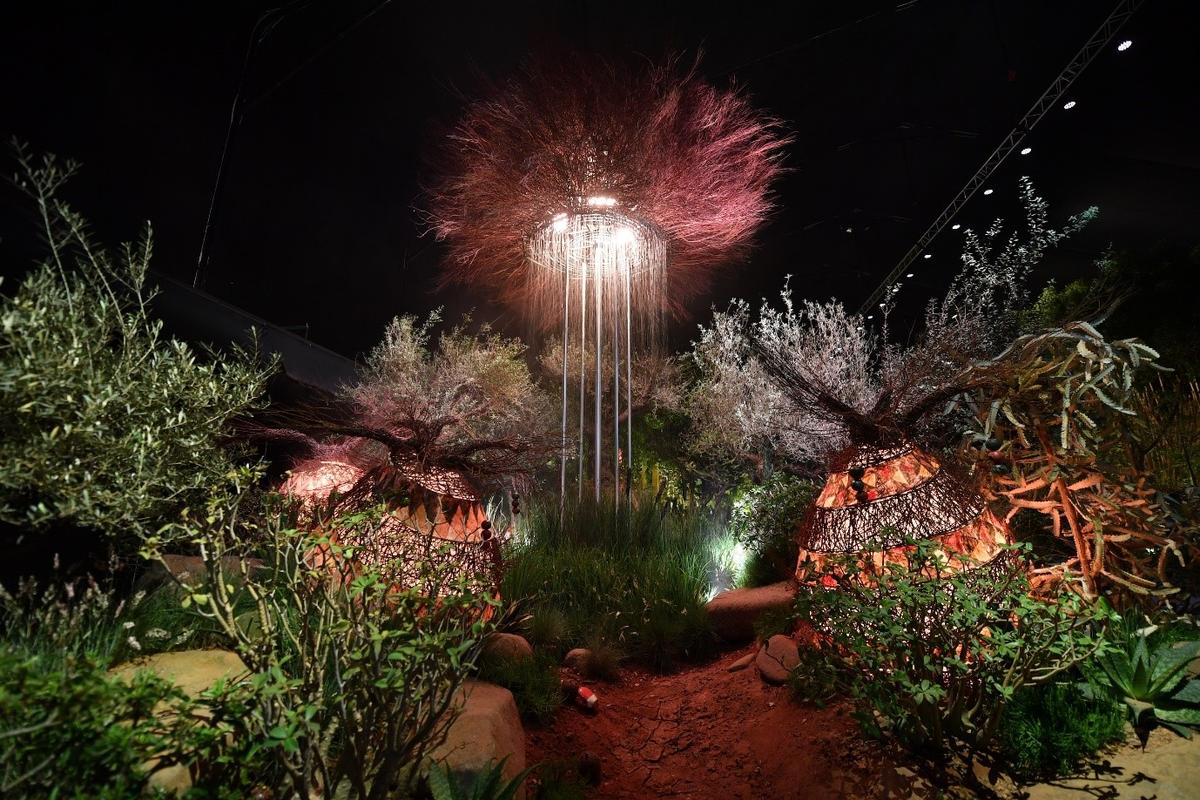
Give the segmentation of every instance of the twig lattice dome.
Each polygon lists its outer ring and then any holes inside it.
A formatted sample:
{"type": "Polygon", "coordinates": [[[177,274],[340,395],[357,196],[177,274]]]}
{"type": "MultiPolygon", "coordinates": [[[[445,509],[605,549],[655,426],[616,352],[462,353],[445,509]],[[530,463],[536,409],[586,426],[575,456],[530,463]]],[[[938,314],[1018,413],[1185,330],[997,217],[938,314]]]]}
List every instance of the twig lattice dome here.
{"type": "Polygon", "coordinates": [[[370,530],[334,530],[329,538],[353,552],[353,564],[343,564],[332,558],[326,547],[309,554],[313,566],[324,566],[345,578],[364,568],[378,570],[398,586],[413,586],[420,574],[421,564],[451,564],[455,571],[468,577],[491,576],[490,591],[498,588],[498,543],[492,535],[481,500],[463,475],[444,469],[408,469],[380,462],[378,450],[365,443],[345,444],[339,451],[298,463],[281,486],[279,491],[313,507],[369,484],[373,490],[404,498],[403,502],[393,504],[378,527],[370,530]]]}
{"type": "Polygon", "coordinates": [[[891,448],[858,446],[842,457],[800,525],[798,535],[800,550],[796,576],[801,582],[822,571],[830,556],[852,554],[861,556],[865,571],[880,570],[888,563],[907,564],[908,540],[930,539],[945,553],[947,569],[984,567],[996,561],[1011,538],[1005,525],[988,510],[982,497],[967,482],[947,470],[935,456],[907,442],[891,448]]]}

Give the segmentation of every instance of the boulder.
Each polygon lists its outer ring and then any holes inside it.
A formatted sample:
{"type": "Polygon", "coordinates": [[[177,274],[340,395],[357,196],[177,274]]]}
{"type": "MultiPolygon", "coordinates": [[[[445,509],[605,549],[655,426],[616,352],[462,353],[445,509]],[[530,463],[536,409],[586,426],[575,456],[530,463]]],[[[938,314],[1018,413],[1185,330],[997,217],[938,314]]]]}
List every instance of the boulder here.
{"type": "MultiPolygon", "coordinates": [[[[223,650],[188,650],[151,655],[122,665],[112,670],[114,676],[124,679],[131,679],[135,673],[146,670],[177,685],[190,697],[194,698],[211,687],[219,680],[236,680],[248,674],[247,668],[235,653],[223,650]]],[[[173,794],[182,794],[192,786],[186,765],[176,765],[155,769],[155,762],[150,762],[143,767],[150,771],[149,787],[173,794]]]]}
{"type": "Polygon", "coordinates": [[[528,641],[520,635],[508,633],[493,633],[488,637],[483,649],[483,658],[491,660],[522,660],[532,658],[533,650],[528,641]]]}
{"type": "Polygon", "coordinates": [[[759,670],[761,676],[766,682],[778,685],[786,682],[790,673],[799,663],[798,645],[789,637],[782,635],[773,635],[759,651],[755,659],[755,663],[759,670]]]}
{"type": "Polygon", "coordinates": [[[566,653],[563,660],[563,666],[573,670],[582,675],[587,675],[590,669],[592,656],[592,651],[586,648],[574,648],[566,653]]]}
{"type": "MultiPolygon", "coordinates": [[[[190,555],[164,554],[161,561],[150,562],[136,582],[137,589],[149,592],[171,582],[171,576],[183,583],[193,585],[200,583],[208,575],[202,557],[190,555]]],[[[241,578],[239,558],[228,556],[222,559],[222,567],[225,574],[236,582],[241,578]]],[[[245,561],[251,576],[265,565],[262,559],[250,558],[245,561]]]]}
{"type": "Polygon", "coordinates": [[[111,673],[117,677],[130,678],[134,673],[146,670],[177,685],[190,697],[195,697],[212,686],[220,679],[232,680],[248,673],[246,666],[236,654],[225,650],[214,649],[210,650],[191,650],[161,653],[137,659],[115,668],[111,673]]]}
{"type": "Polygon", "coordinates": [[[755,637],[754,623],[765,612],[790,608],[795,598],[796,586],[789,580],[761,587],[729,590],[716,595],[707,605],[708,619],[715,633],[724,640],[735,643],[749,641],[755,637]]]}
{"type": "MultiPolygon", "coordinates": [[[[461,776],[476,775],[505,759],[503,773],[508,781],[525,769],[525,738],[515,700],[510,691],[494,684],[469,679],[459,691],[455,704],[461,711],[450,727],[445,742],[430,755],[433,761],[443,763],[452,774],[461,776]]],[[[525,797],[522,790],[517,798],[525,797]]]]}

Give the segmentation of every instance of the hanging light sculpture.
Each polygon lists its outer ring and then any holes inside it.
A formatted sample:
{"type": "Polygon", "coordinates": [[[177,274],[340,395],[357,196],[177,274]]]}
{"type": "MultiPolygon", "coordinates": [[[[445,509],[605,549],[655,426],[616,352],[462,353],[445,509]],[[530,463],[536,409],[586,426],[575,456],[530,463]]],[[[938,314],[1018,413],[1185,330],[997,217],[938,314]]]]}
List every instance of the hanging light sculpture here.
{"type": "Polygon", "coordinates": [[[677,60],[631,68],[577,57],[531,64],[509,81],[487,88],[448,135],[436,169],[440,176],[427,190],[429,227],[450,245],[444,280],[488,288],[500,302],[517,310],[541,333],[562,335],[562,430],[561,489],[565,497],[574,420],[569,419],[574,348],[578,348],[578,483],[582,495],[587,438],[591,438],[591,487],[598,500],[605,474],[603,467],[604,410],[611,412],[613,493],[619,493],[622,463],[631,464],[632,356],[657,348],[667,314],[681,315],[689,299],[705,291],[713,271],[742,254],[772,206],[769,191],[787,141],[777,121],[756,111],[739,91],[715,88],[700,77],[695,64],[683,70],[677,60]],[[586,437],[585,401],[590,386],[593,398],[591,436],[586,437]],[[611,384],[604,372],[611,362],[611,384]],[[626,419],[622,448],[621,418],[626,419]]]}

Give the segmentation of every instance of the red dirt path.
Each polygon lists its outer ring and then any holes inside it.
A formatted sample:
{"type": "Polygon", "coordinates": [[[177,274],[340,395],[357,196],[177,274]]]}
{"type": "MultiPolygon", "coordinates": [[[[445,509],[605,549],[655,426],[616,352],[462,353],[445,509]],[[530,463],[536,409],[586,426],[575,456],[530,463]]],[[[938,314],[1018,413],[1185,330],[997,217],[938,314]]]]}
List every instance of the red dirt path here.
{"type": "Polygon", "coordinates": [[[850,787],[868,780],[855,765],[863,760],[864,744],[844,706],[819,709],[791,701],[788,688],[764,685],[753,666],[731,673],[726,667],[753,650],[748,648],[723,655],[714,662],[666,676],[626,670],[619,684],[591,683],[601,701],[594,715],[565,705],[551,725],[527,728],[527,763],[577,758],[585,750],[597,755],[602,763],[603,780],[589,797],[618,799],[675,798],[682,800],[736,800],[742,798],[821,798],[862,796],[850,787]]]}

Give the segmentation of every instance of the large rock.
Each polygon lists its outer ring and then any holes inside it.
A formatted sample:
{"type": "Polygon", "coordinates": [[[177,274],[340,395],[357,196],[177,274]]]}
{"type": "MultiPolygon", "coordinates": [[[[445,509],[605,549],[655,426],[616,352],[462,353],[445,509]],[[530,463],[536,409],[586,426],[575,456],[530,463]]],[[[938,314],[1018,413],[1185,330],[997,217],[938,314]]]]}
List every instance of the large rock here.
{"type": "MultiPolygon", "coordinates": [[[[248,674],[247,668],[236,654],[226,650],[188,650],[151,655],[120,666],[111,671],[114,676],[127,680],[138,672],[146,670],[177,685],[190,697],[194,698],[222,679],[232,681],[248,674]]],[[[143,767],[150,771],[149,787],[180,795],[192,786],[186,765],[174,765],[155,770],[155,762],[150,762],[143,767]]]]}
{"type": "Polygon", "coordinates": [[[755,662],[763,679],[769,683],[778,685],[786,682],[791,671],[797,666],[799,659],[797,644],[789,637],[784,635],[773,635],[759,651],[756,657],[755,662]]]}
{"type": "Polygon", "coordinates": [[[749,641],[755,637],[754,623],[765,612],[790,608],[795,598],[796,586],[789,580],[761,587],[730,590],[719,594],[707,603],[708,619],[713,629],[721,638],[733,643],[749,641]]]}
{"type": "MultiPolygon", "coordinates": [[[[137,589],[149,592],[171,582],[173,578],[188,585],[197,585],[207,578],[207,569],[202,557],[190,555],[164,554],[161,561],[151,561],[136,582],[137,589]]],[[[222,559],[222,568],[225,575],[236,583],[240,582],[241,570],[241,561],[238,557],[227,556],[222,559]]],[[[251,576],[264,567],[263,559],[250,558],[244,561],[251,576]]]]}
{"type": "Polygon", "coordinates": [[[533,649],[527,640],[521,636],[516,634],[498,632],[489,636],[485,643],[482,655],[485,660],[525,660],[533,657],[533,649]]]}
{"type": "MultiPolygon", "coordinates": [[[[505,759],[503,772],[506,779],[510,780],[525,769],[525,738],[516,704],[511,691],[483,681],[468,680],[460,690],[456,705],[461,711],[451,726],[445,741],[430,757],[436,762],[442,762],[454,775],[477,775],[495,763],[505,759]]],[[[525,798],[523,789],[517,798],[525,798]]]]}
{"type": "Polygon", "coordinates": [[[246,666],[236,654],[225,650],[213,649],[167,652],[144,657],[117,667],[112,672],[116,677],[129,678],[135,673],[146,670],[177,685],[191,697],[196,697],[202,692],[210,688],[220,679],[233,680],[248,673],[246,666]]]}

